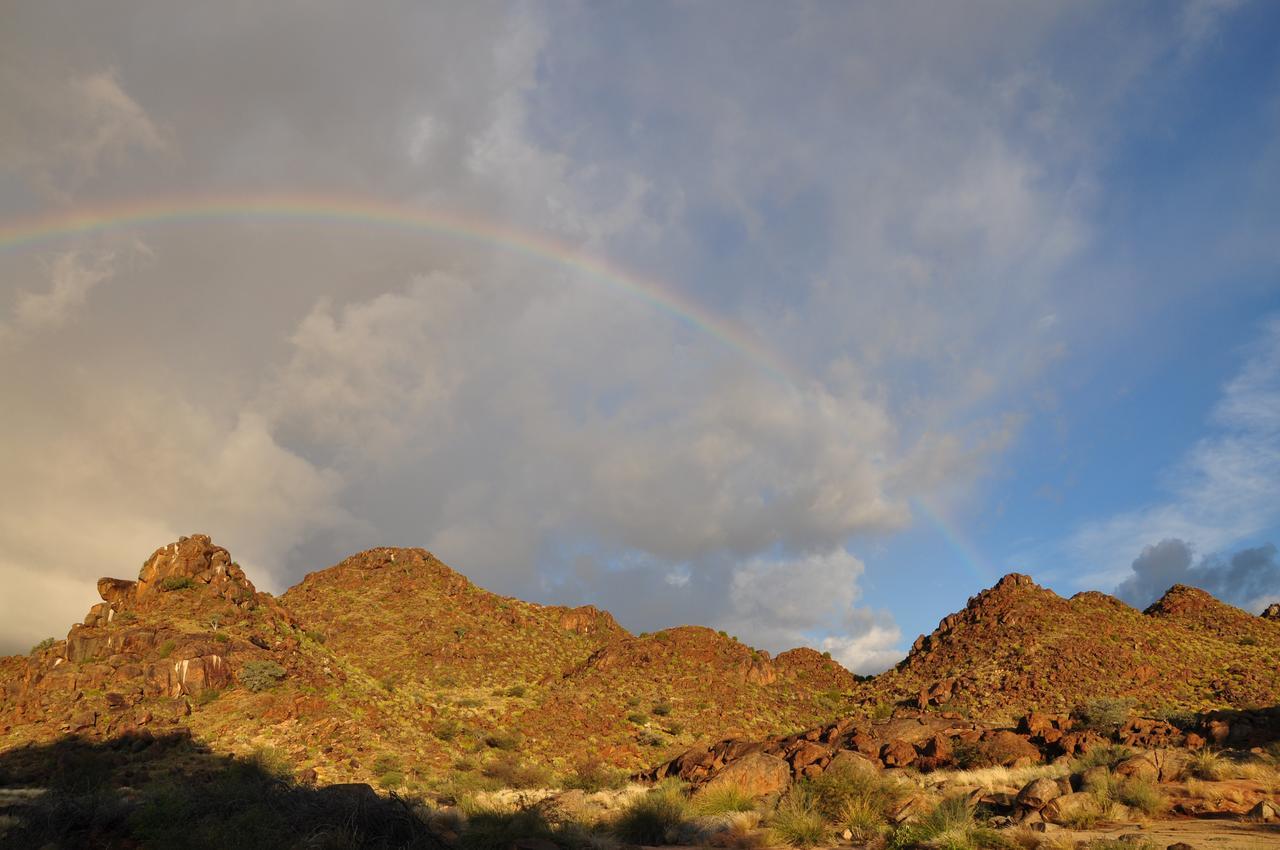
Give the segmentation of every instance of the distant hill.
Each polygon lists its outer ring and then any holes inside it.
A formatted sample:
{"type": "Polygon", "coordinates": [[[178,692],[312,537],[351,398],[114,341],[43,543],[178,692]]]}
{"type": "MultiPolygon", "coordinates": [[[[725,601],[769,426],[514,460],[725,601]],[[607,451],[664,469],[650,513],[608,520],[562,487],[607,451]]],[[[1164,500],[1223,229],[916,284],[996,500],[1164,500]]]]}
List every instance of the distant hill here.
{"type": "Polygon", "coordinates": [[[484,591],[422,549],[372,549],[309,576],[278,599],[257,591],[228,553],[201,534],[161,547],[144,563],[137,581],[100,579],[101,602],[62,639],[22,657],[0,658],[0,749],[68,733],[103,739],[129,731],[186,728],[209,745],[234,753],[270,746],[323,781],[367,780],[391,769],[420,778],[450,769],[481,770],[499,761],[503,770],[539,766],[562,772],[593,759],[628,768],[644,767],[705,737],[731,732],[759,735],[810,725],[852,707],[857,679],[837,664],[808,649],[773,657],[722,634],[692,626],[635,637],[595,607],[541,606],[484,591]]]}

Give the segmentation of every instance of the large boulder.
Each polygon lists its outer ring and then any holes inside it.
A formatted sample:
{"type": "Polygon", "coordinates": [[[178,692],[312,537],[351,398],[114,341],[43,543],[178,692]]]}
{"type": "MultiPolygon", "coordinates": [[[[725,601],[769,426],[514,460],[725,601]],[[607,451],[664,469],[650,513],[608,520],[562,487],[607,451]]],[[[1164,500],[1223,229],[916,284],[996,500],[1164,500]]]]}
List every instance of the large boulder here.
{"type": "Polygon", "coordinates": [[[1032,809],[1041,809],[1051,801],[1062,795],[1062,790],[1056,780],[1046,777],[1042,777],[1033,780],[1024,786],[1017,795],[1016,802],[1021,806],[1032,809]]]}
{"type": "Polygon", "coordinates": [[[729,764],[712,778],[704,787],[708,789],[727,786],[737,788],[753,797],[761,798],[779,795],[787,789],[791,781],[791,769],[787,762],[778,757],[755,751],[729,764]]]}
{"type": "Polygon", "coordinates": [[[1097,798],[1090,792],[1076,792],[1056,797],[1049,801],[1040,811],[1041,817],[1048,822],[1060,825],[1075,814],[1086,810],[1097,805],[1097,798]]]}

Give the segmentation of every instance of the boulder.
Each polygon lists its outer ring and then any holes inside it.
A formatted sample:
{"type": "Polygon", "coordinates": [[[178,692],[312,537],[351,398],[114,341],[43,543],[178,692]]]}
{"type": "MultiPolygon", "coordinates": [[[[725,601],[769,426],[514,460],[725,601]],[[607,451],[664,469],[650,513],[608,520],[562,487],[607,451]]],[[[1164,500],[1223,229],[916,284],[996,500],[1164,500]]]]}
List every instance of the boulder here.
{"type": "Polygon", "coordinates": [[[100,597],[111,606],[118,608],[134,597],[137,583],[133,581],[108,577],[98,578],[97,589],[100,597]]]}
{"type": "Polygon", "coordinates": [[[1152,753],[1143,753],[1127,758],[1115,765],[1114,772],[1117,776],[1137,778],[1154,782],[1159,781],[1160,772],[1152,753]]]}
{"type": "Polygon", "coordinates": [[[913,763],[916,759],[917,753],[915,748],[912,744],[899,740],[893,740],[884,744],[880,750],[879,757],[886,767],[905,767],[913,763]]]}
{"type": "Polygon", "coordinates": [[[1086,792],[1078,792],[1059,796],[1051,800],[1040,810],[1040,814],[1043,819],[1052,823],[1061,824],[1075,813],[1086,810],[1091,807],[1096,806],[1097,802],[1093,794],[1086,792]]]}
{"type": "Polygon", "coordinates": [[[1062,790],[1054,779],[1042,777],[1033,780],[1025,785],[1017,794],[1016,801],[1020,806],[1033,809],[1041,809],[1052,800],[1062,796],[1062,790]]]}
{"type": "Polygon", "coordinates": [[[1260,614],[1263,618],[1276,621],[1280,621],[1280,603],[1272,603],[1260,614]]]}
{"type": "Polygon", "coordinates": [[[1253,821],[1263,823],[1274,823],[1280,820],[1280,807],[1274,802],[1266,800],[1261,800],[1247,813],[1246,817],[1253,821]]]}
{"type": "Polygon", "coordinates": [[[816,764],[825,759],[830,755],[828,748],[818,744],[805,741],[798,746],[788,759],[795,771],[801,771],[808,766],[816,764]]]}
{"type": "Polygon", "coordinates": [[[1034,764],[1041,760],[1041,751],[1024,736],[1008,730],[996,730],[984,734],[980,744],[984,753],[992,762],[1004,766],[1012,766],[1034,764]]]}
{"type": "Polygon", "coordinates": [[[725,786],[738,788],[753,797],[761,798],[779,795],[787,789],[791,781],[791,768],[782,758],[759,752],[747,755],[729,764],[712,778],[704,787],[709,789],[725,786]]]}

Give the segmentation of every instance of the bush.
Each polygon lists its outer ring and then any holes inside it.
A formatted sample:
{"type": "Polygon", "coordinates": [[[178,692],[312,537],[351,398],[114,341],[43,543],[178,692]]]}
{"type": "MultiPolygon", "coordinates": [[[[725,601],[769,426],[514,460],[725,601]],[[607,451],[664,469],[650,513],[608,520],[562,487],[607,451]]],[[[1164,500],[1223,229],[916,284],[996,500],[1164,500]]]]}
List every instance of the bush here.
{"type": "Polygon", "coordinates": [[[1071,772],[1082,772],[1090,767],[1103,766],[1110,768],[1133,755],[1132,750],[1122,745],[1109,745],[1094,747],[1071,762],[1071,772]]]}
{"type": "Polygon", "coordinates": [[[266,660],[256,660],[246,662],[239,675],[239,681],[252,692],[260,692],[274,687],[286,675],[286,670],[274,661],[266,660]]]}
{"type": "Polygon", "coordinates": [[[486,735],[483,740],[485,745],[490,748],[507,751],[515,750],[520,745],[520,739],[518,735],[514,733],[506,733],[494,732],[486,735]]]}
{"type": "Polygon", "coordinates": [[[160,586],[163,591],[169,592],[195,588],[195,583],[189,576],[168,576],[161,580],[160,586]]]}
{"type": "Polygon", "coordinates": [[[1167,801],[1157,785],[1148,780],[1132,777],[1122,782],[1115,793],[1116,798],[1122,803],[1149,816],[1157,815],[1165,809],[1167,801]]]}
{"type": "Polygon", "coordinates": [[[648,723],[649,719],[647,715],[640,713],[632,713],[627,715],[627,720],[632,723],[638,725],[643,725],[648,723]]]}
{"type": "Polygon", "coordinates": [[[438,739],[442,741],[451,741],[461,732],[461,725],[454,719],[444,719],[436,723],[433,728],[433,735],[438,739]]]}
{"type": "Polygon", "coordinates": [[[623,841],[628,843],[653,846],[668,843],[667,834],[686,820],[687,802],[679,785],[659,785],[644,795],[633,800],[618,817],[613,826],[614,833],[623,841]]]}
{"type": "Polygon", "coordinates": [[[778,843],[798,847],[811,847],[826,842],[828,838],[828,827],[811,794],[805,786],[799,785],[793,787],[779,805],[770,822],[771,833],[778,843]]]}
{"type": "Polygon", "coordinates": [[[164,642],[158,649],[158,657],[163,659],[168,657],[176,647],[175,641],[170,640],[164,642]]]}
{"type": "Polygon", "coordinates": [[[1082,727],[1106,735],[1114,735],[1126,720],[1134,704],[1133,699],[1104,697],[1078,705],[1071,714],[1082,727]]]}
{"type": "Polygon", "coordinates": [[[229,643],[231,639],[229,635],[221,632],[215,632],[212,637],[215,641],[221,643],[229,643]]]}
{"type": "Polygon", "coordinates": [[[506,689],[505,696],[517,698],[522,697],[526,694],[526,687],[522,685],[514,685],[506,689]]]}
{"type": "Polygon", "coordinates": [[[740,787],[729,784],[721,784],[714,787],[704,789],[695,794],[690,802],[692,813],[699,815],[715,815],[736,812],[746,812],[755,810],[755,798],[740,787]]]}
{"type": "Polygon", "coordinates": [[[1218,781],[1226,778],[1228,773],[1228,766],[1225,759],[1217,752],[1207,747],[1204,747],[1193,753],[1187,767],[1187,771],[1193,776],[1200,779],[1212,781],[1218,781]]]}
{"type": "Polygon", "coordinates": [[[555,832],[541,810],[533,807],[525,807],[512,812],[483,807],[470,813],[457,845],[463,850],[507,850],[522,840],[537,839],[554,843],[555,832]]]}
{"type": "Polygon", "coordinates": [[[483,775],[497,782],[504,787],[517,789],[545,787],[551,784],[551,772],[546,768],[535,765],[523,764],[515,755],[503,755],[488,762],[480,769],[483,775]]]}
{"type": "Polygon", "coordinates": [[[973,809],[968,803],[964,796],[955,796],[942,801],[928,814],[916,821],[905,825],[896,830],[891,837],[889,844],[891,848],[935,847],[950,850],[979,850],[983,848],[1003,848],[1008,846],[1008,842],[998,831],[975,822],[973,809]]]}
{"type": "Polygon", "coordinates": [[[405,777],[403,773],[398,771],[386,771],[378,777],[379,786],[386,790],[392,790],[403,786],[405,782],[405,777]]]}
{"type": "Polygon", "coordinates": [[[326,640],[325,636],[322,632],[315,630],[306,630],[303,635],[316,643],[324,644],[326,640]]]}
{"type": "Polygon", "coordinates": [[[400,759],[397,755],[390,753],[384,753],[377,758],[374,762],[373,767],[374,772],[379,774],[401,770],[401,763],[400,759]]]}
{"type": "Polygon", "coordinates": [[[654,705],[651,710],[655,716],[664,717],[668,716],[672,711],[672,707],[669,703],[661,702],[654,705]]]}
{"type": "Polygon", "coordinates": [[[33,646],[29,652],[30,655],[34,655],[41,652],[51,647],[56,643],[56,639],[52,637],[49,637],[42,640],[33,646]]]}
{"type": "Polygon", "coordinates": [[[217,700],[222,692],[219,689],[207,688],[195,694],[194,701],[197,706],[203,706],[217,700]]]}
{"type": "Polygon", "coordinates": [[[883,832],[887,825],[888,816],[904,797],[903,788],[893,780],[884,778],[869,766],[865,769],[846,763],[834,766],[806,783],[817,810],[828,820],[841,824],[854,833],[856,841],[870,841],[883,832]]]}
{"type": "Polygon", "coordinates": [[[627,772],[609,766],[597,760],[585,760],[578,763],[562,783],[566,789],[579,789],[587,793],[622,788],[627,782],[627,772]]]}

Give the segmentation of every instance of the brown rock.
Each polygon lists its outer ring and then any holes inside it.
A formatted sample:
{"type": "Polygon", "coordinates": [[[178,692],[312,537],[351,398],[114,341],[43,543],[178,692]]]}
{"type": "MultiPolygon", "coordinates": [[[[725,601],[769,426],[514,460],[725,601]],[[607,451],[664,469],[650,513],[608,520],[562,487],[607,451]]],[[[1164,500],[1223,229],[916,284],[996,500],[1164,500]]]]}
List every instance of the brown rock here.
{"type": "Polygon", "coordinates": [[[132,581],[107,577],[98,579],[97,588],[100,597],[109,605],[118,607],[133,599],[137,583],[132,581]]]}
{"type": "Polygon", "coordinates": [[[1042,777],[1031,781],[1022,788],[1017,794],[1016,801],[1019,805],[1033,809],[1041,809],[1050,801],[1062,795],[1062,791],[1055,780],[1046,777],[1042,777]]]}
{"type": "Polygon", "coordinates": [[[892,740],[883,745],[879,754],[880,759],[886,767],[905,767],[911,764],[916,760],[917,752],[913,745],[900,740],[892,740]]]}
{"type": "Polygon", "coordinates": [[[789,758],[791,764],[794,770],[800,771],[825,759],[830,755],[828,748],[818,744],[806,741],[796,748],[789,758]]]}
{"type": "Polygon", "coordinates": [[[1246,817],[1253,821],[1263,823],[1272,823],[1280,821],[1280,807],[1275,803],[1265,800],[1261,800],[1247,813],[1246,817]]]}
{"type": "Polygon", "coordinates": [[[1152,781],[1158,781],[1160,772],[1153,756],[1147,752],[1124,759],[1114,767],[1114,774],[1124,777],[1130,777],[1152,781]]]}
{"type": "Polygon", "coordinates": [[[738,788],[754,797],[769,797],[780,794],[787,789],[791,781],[791,768],[782,758],[757,752],[749,754],[729,764],[706,784],[705,788],[713,788],[725,786],[738,788]]]}
{"type": "Polygon", "coordinates": [[[1086,792],[1078,792],[1070,794],[1062,795],[1051,800],[1039,811],[1044,820],[1057,824],[1060,824],[1074,813],[1088,809],[1096,804],[1096,799],[1093,794],[1086,792]]]}

